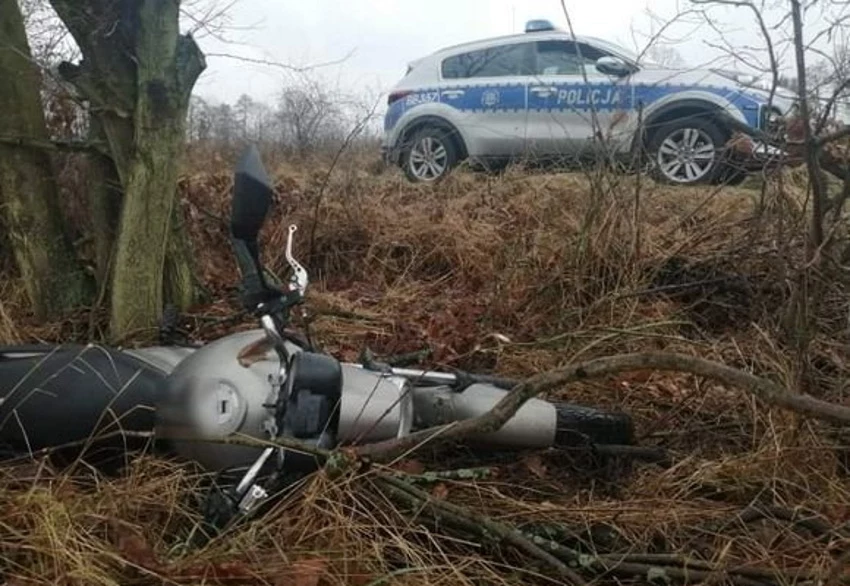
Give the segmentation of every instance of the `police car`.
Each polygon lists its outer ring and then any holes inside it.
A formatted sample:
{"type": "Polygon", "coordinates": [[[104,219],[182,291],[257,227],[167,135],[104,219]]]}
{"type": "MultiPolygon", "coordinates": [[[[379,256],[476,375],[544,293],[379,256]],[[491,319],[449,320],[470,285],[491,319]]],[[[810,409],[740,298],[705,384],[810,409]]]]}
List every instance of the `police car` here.
{"type": "Polygon", "coordinates": [[[778,153],[758,144],[747,161],[729,158],[725,148],[736,122],[762,130],[774,130],[794,105],[790,95],[771,94],[741,80],[736,74],[710,70],[676,70],[641,62],[635,53],[598,38],[572,36],[543,19],[528,22],[524,33],[474,42],[443,49],[409,65],[406,75],[389,93],[382,145],[383,159],[401,166],[411,182],[437,181],[465,158],[492,168],[514,159],[576,159],[613,154],[632,161],[636,152],[646,155],[655,178],[678,185],[740,180],[751,167],[778,153]]]}

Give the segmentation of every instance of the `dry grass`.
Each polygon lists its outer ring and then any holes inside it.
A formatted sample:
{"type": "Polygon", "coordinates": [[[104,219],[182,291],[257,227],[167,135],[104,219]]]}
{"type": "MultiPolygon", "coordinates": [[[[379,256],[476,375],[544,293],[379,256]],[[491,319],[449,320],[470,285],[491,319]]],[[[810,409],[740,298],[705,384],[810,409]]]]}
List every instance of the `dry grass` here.
{"type": "MultiPolygon", "coordinates": [[[[643,182],[637,199],[635,179],[604,176],[601,191],[578,174],[527,175],[516,170],[496,178],[459,173],[437,187],[409,185],[393,173],[377,177],[347,159],[326,186],[324,168],[282,165],[276,170],[278,201],[264,235],[265,257],[274,271],[282,270],[286,225],[298,222],[297,256],[311,271],[310,327],[323,348],[344,359],[354,358],[365,345],[384,355],[432,348],[430,364],[462,366],[521,376],[577,359],[640,349],[669,349],[719,359],[788,382],[799,365],[777,335],[778,317],[787,299],[781,267],[800,252],[800,195],[791,173],[785,185],[768,190],[764,212],[753,215],[759,193],[751,189],[670,189],[643,182]],[[695,280],[704,284],[684,291],[668,287],[695,280]]],[[[491,474],[476,481],[445,481],[425,486],[435,496],[537,532],[556,528],[562,543],[588,553],[677,553],[733,567],[762,567],[796,583],[834,566],[840,548],[850,545],[850,487],[833,432],[763,406],[740,394],[689,376],[636,374],[560,390],[560,397],[633,412],[642,444],[668,448],[674,462],[669,468],[639,463],[625,470],[595,469],[580,455],[554,451],[538,454],[493,454],[483,462],[491,474]],[[797,509],[829,526],[846,529],[822,536],[816,523],[780,520],[797,509]],[[767,520],[747,518],[755,505],[769,508],[767,520]]],[[[362,584],[521,584],[558,582],[517,555],[465,539],[387,501],[369,474],[332,481],[320,473],[293,489],[264,520],[220,537],[199,550],[185,548],[199,521],[193,497],[202,494],[203,477],[192,470],[143,457],[122,478],[70,477],[39,464],[3,469],[0,478],[0,559],[9,584],[362,584]]],[[[183,325],[199,340],[254,323],[225,324],[218,320],[234,312],[235,269],[221,224],[229,213],[230,159],[219,173],[188,173],[180,185],[202,276],[216,301],[194,309],[183,325]]],[[[841,380],[847,378],[846,329],[833,316],[846,292],[835,282],[818,309],[822,332],[811,348],[819,394],[842,402],[841,380]]],[[[0,341],[69,338],[81,332],[73,317],[60,324],[30,324],[20,295],[10,285],[0,307],[0,341]]],[[[474,458],[460,448],[416,456],[428,469],[467,467],[474,458]]]]}

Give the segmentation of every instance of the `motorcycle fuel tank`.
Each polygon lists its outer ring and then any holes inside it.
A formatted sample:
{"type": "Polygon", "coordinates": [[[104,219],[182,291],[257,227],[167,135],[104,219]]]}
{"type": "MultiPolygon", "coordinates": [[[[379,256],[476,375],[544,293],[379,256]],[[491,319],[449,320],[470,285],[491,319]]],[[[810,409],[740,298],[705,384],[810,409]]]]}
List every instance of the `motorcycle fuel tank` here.
{"type": "MultiPolygon", "coordinates": [[[[231,334],[201,348],[179,362],[168,378],[157,412],[156,434],[158,439],[166,441],[178,455],[195,461],[208,470],[220,470],[251,465],[262,453],[261,447],[216,443],[202,440],[218,439],[235,434],[263,440],[270,439],[268,426],[273,420],[274,411],[266,406],[275,403],[277,391],[273,383],[277,377],[285,377],[279,358],[273,350],[249,364],[241,365],[237,356],[245,348],[266,338],[262,329],[231,334]]],[[[367,443],[409,434],[413,418],[413,397],[406,379],[364,370],[352,365],[342,364],[343,382],[337,440],[343,443],[367,443]]],[[[290,353],[301,352],[300,348],[293,344],[287,344],[290,353]]]]}

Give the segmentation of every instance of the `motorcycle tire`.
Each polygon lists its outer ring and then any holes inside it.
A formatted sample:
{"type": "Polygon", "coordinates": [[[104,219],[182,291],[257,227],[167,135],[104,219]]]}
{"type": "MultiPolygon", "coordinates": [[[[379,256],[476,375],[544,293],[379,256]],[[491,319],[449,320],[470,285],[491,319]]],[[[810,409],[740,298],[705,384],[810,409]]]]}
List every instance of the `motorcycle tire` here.
{"type": "Polygon", "coordinates": [[[634,426],[632,418],[629,414],[621,412],[609,412],[585,406],[567,403],[554,403],[557,415],[556,434],[554,447],[573,447],[585,445],[634,445],[634,426]]]}

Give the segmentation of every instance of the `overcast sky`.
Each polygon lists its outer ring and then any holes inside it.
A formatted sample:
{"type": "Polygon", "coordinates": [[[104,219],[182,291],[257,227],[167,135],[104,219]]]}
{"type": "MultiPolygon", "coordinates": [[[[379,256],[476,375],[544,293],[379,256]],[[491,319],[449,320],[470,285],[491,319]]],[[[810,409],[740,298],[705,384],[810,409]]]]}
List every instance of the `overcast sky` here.
{"type": "MultiPolygon", "coordinates": [[[[222,53],[301,66],[347,58],[344,64],[320,69],[321,75],[347,91],[383,93],[401,77],[408,62],[448,45],[514,32],[521,32],[525,22],[533,18],[546,18],[563,28],[568,28],[560,0],[429,0],[423,3],[404,0],[237,0],[228,13],[228,29],[222,33],[229,42],[224,43],[209,35],[198,34],[202,48],[209,54],[208,69],[199,81],[196,93],[206,98],[235,101],[243,92],[256,99],[271,102],[287,81],[288,75],[284,70],[267,65],[256,65],[216,55],[222,53]]],[[[633,49],[645,46],[647,36],[660,26],[647,12],[647,0],[566,0],[575,33],[602,37],[633,49]]],[[[716,61],[719,52],[707,46],[705,40],[718,38],[704,20],[692,18],[669,30],[668,40],[678,42],[676,48],[691,66],[710,64],[728,66],[731,60],[716,61]]],[[[753,17],[746,10],[722,8],[713,11],[725,29],[737,42],[762,46],[753,17]]],[[[672,17],[691,5],[685,0],[652,0],[652,14],[663,19],[672,17]]]]}

